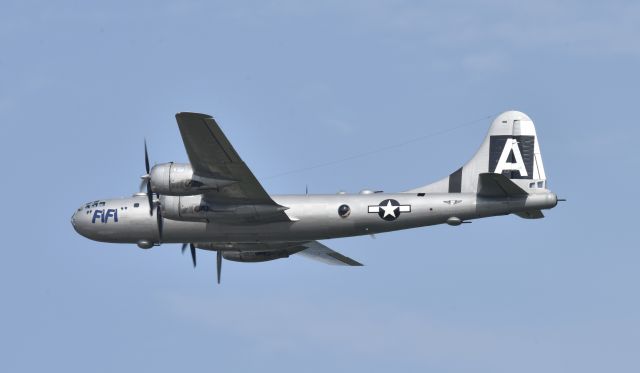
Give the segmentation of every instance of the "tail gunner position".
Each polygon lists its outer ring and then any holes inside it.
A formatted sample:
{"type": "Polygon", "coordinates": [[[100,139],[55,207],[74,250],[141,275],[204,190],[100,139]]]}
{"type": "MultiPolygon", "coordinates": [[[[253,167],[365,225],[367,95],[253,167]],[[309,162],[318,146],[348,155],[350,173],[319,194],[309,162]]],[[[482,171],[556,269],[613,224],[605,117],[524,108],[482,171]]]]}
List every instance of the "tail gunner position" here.
{"type": "Polygon", "coordinates": [[[508,111],[498,116],[493,122],[485,139],[473,158],[448,176],[434,183],[399,193],[363,191],[359,194],[270,196],[239,156],[211,115],[178,112],[176,118],[190,163],[165,163],[150,167],[145,143],[145,159],[147,174],[142,177],[147,191],[128,198],[98,200],[80,206],[72,217],[72,225],[79,234],[96,241],[115,243],[134,243],[144,249],[168,243],[181,243],[183,252],[189,247],[195,267],[197,249],[217,251],[218,283],[222,259],[243,262],[262,262],[299,254],[331,264],[357,266],[361,264],[328,248],[316,240],[371,234],[446,223],[455,227],[472,219],[511,214],[527,219],[544,218],[542,210],[555,207],[558,201],[556,195],[547,189],[547,181],[534,124],[528,116],[519,111],[508,111]]]}

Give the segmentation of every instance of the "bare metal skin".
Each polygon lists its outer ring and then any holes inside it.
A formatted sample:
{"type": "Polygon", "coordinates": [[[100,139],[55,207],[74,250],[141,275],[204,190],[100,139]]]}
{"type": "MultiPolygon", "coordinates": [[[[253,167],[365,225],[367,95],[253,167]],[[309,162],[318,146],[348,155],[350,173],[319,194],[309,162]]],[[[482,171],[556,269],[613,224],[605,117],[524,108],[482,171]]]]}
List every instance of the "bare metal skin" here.
{"type": "Polygon", "coordinates": [[[437,182],[400,193],[377,193],[365,191],[359,194],[269,196],[235,151],[213,119],[208,115],[181,112],[176,116],[190,161],[186,164],[171,163],[155,165],[150,170],[145,148],[147,193],[139,193],[129,198],[99,200],[83,205],[73,214],[72,225],[78,233],[92,240],[113,243],[134,243],[143,248],[169,243],[190,243],[194,262],[196,248],[218,251],[218,268],[222,257],[231,260],[251,262],[282,258],[297,253],[333,264],[361,265],[321,244],[316,240],[372,234],[439,224],[457,225],[479,218],[511,214],[530,219],[543,218],[542,210],[555,207],[559,199],[548,189],[538,141],[533,123],[523,112],[509,111],[498,116],[493,122],[487,136],[475,156],[461,168],[437,182]]]}

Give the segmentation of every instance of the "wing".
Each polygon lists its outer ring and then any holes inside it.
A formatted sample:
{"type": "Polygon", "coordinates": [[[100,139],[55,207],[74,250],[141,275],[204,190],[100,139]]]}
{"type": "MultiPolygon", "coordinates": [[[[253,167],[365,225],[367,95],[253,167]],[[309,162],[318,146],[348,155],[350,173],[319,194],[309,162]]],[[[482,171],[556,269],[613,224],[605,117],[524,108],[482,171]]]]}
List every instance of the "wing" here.
{"type": "Polygon", "coordinates": [[[333,265],[362,266],[362,264],[331,249],[317,241],[310,241],[301,245],[307,248],[296,253],[298,254],[314,260],[333,265]]]}
{"type": "Polygon", "coordinates": [[[331,249],[322,244],[317,241],[309,241],[307,242],[274,242],[252,243],[196,243],[197,248],[205,250],[218,250],[243,252],[249,255],[253,254],[259,257],[265,257],[260,254],[274,253],[278,253],[283,255],[276,258],[288,257],[289,255],[298,254],[314,260],[333,265],[362,266],[362,264],[331,249]]]}
{"type": "Polygon", "coordinates": [[[176,114],[176,118],[183,141],[195,176],[219,181],[222,186],[216,190],[212,190],[205,193],[205,198],[223,202],[232,202],[246,204],[277,205],[270,197],[232,146],[214,119],[210,115],[184,112],[176,114]]]}

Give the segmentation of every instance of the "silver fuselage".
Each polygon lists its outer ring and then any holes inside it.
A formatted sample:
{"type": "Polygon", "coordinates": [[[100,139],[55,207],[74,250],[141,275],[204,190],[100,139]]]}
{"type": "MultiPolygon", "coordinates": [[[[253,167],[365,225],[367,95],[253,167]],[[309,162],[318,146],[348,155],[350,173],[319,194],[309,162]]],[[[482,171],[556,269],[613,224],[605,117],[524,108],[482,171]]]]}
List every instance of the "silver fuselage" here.
{"type": "Polygon", "coordinates": [[[475,194],[455,193],[430,194],[406,193],[337,194],[327,195],[284,195],[271,197],[276,203],[287,208],[286,213],[292,221],[288,222],[256,223],[234,222],[231,210],[227,219],[222,212],[221,218],[207,221],[182,221],[162,218],[163,232],[160,240],[156,213],[151,216],[146,196],[137,195],[132,197],[104,200],[82,206],[73,214],[72,223],[77,232],[92,240],[115,243],[137,243],[145,240],[155,244],[192,242],[223,243],[285,242],[318,240],[332,238],[365,235],[445,223],[453,217],[463,221],[485,217],[552,208],[558,203],[556,195],[546,190],[520,198],[482,198],[475,194]],[[403,207],[393,220],[385,220],[377,208],[382,202],[391,199],[399,202],[403,207]],[[348,205],[350,209],[348,216],[342,217],[337,213],[340,205],[348,205]]]}

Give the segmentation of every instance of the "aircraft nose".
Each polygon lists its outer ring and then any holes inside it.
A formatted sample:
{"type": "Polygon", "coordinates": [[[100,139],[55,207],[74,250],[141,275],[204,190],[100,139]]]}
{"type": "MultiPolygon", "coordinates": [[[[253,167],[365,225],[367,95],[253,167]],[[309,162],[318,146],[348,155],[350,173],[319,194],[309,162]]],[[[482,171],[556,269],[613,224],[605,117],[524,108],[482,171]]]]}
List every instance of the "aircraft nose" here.
{"type": "Polygon", "coordinates": [[[73,227],[76,232],[81,233],[78,230],[77,220],[77,216],[78,212],[76,212],[78,211],[74,212],[71,218],[71,223],[73,227]]]}
{"type": "Polygon", "coordinates": [[[75,211],[71,218],[71,223],[75,231],[82,236],[87,237],[87,235],[84,229],[83,230],[83,225],[81,211],[75,211]]]}

